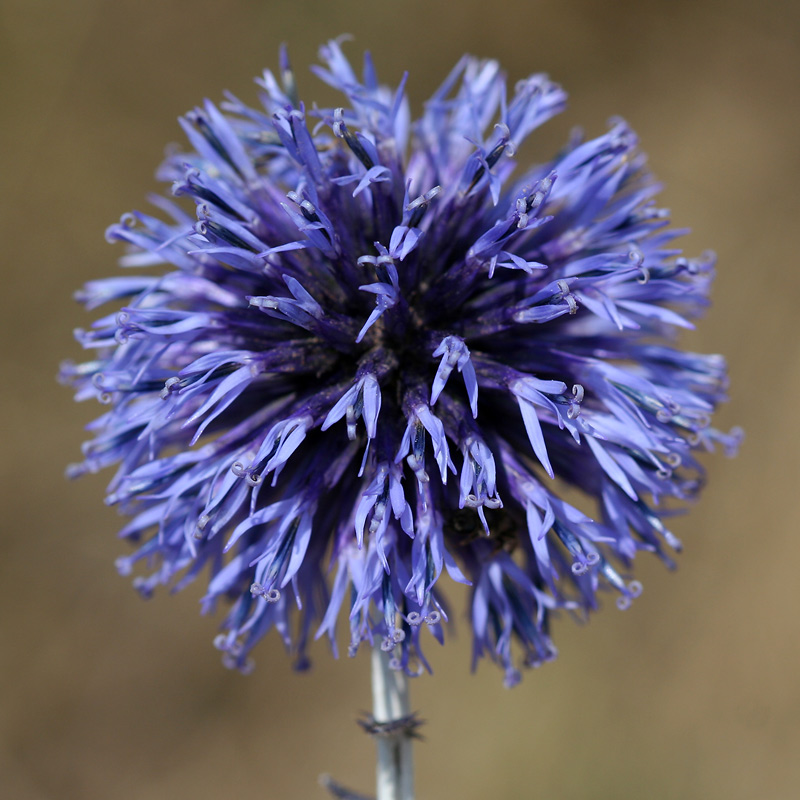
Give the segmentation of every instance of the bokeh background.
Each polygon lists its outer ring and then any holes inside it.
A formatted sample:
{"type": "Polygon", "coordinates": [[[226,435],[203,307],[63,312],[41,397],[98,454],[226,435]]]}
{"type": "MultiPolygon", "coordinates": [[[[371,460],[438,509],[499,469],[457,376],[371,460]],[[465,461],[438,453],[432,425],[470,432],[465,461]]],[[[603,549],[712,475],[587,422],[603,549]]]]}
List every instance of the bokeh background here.
{"type": "Polygon", "coordinates": [[[216,623],[197,614],[198,589],[144,603],[114,571],[119,520],[101,501],[106,475],[67,483],[63,466],[78,457],[83,427],[98,411],[78,404],[54,380],[60,358],[80,356],[69,332],[90,319],[70,298],[83,281],[113,273],[118,252],[104,242],[103,229],[156,188],[153,173],[166,143],[182,136],[175,118],[206,96],[218,100],[225,88],[254,100],[251,76],[276,65],[278,44],[288,41],[304,99],[326,97],[307,69],[320,43],[345,31],[355,35],[350,54],[371,48],[383,79],[395,83],[408,68],[410,97],[417,107],[464,51],[501,59],[512,82],[534,71],[546,71],[570,91],[570,109],[537,137],[530,157],[549,155],[576,123],[599,135],[612,114],[624,116],[640,134],[677,225],[692,225],[687,252],[713,247],[720,256],[713,310],[686,346],[731,357],[732,399],[719,416],[721,427],[743,424],[748,436],[739,459],[710,458],[711,482],[698,508],[674,525],[687,547],[675,574],[643,556],[638,567],[646,592],[626,614],[609,604],[584,627],[562,619],[554,630],[561,657],[509,692],[489,663],[469,675],[469,630],[459,615],[447,647],[431,651],[435,674],[413,683],[413,702],[429,722],[416,757],[421,800],[608,798],[790,800],[800,792],[800,700],[798,616],[800,371],[798,235],[800,3],[763,0],[645,2],[421,0],[389,2],[257,0],[0,0],[0,130],[2,259],[0,462],[0,796],[17,800],[145,800],[246,797],[323,799],[316,777],[325,771],[365,793],[373,790],[373,746],[353,722],[369,702],[368,656],[334,662],[320,642],[312,672],[296,676],[276,637],[260,646],[256,674],[246,678],[224,670],[211,643],[216,623]]]}

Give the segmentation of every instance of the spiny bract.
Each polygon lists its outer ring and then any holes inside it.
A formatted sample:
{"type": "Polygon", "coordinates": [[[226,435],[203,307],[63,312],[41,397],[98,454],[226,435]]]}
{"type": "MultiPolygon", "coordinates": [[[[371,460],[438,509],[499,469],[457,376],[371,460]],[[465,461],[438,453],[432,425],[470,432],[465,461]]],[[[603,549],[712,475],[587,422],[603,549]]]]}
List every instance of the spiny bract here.
{"type": "Polygon", "coordinates": [[[448,609],[439,589],[441,572],[472,587],[469,612],[475,660],[487,654],[503,666],[509,685],[519,680],[519,666],[534,666],[555,657],[548,621],[556,608],[588,613],[599,589],[611,589],[624,609],[642,588],[626,574],[638,549],[671,561],[666,551],[680,548],[656,509],[667,497],[683,501],[697,494],[703,474],[694,452],[718,442],[731,451],[739,438],[709,427],[710,415],[725,393],[726,365],[720,356],[681,352],[669,342],[706,307],[714,258],[682,258],[666,213],[652,203],[657,190],[628,125],[618,120],[598,139],[573,138],[557,156],[512,181],[514,147],[565,106],[565,93],[541,74],[518,82],[510,98],[498,63],[464,57],[412,123],[402,83],[394,92],[378,83],[369,55],[359,81],[336,41],[322,48],[317,75],[347,97],[347,107],[308,110],[299,102],[289,61],[282,51],[280,80],[267,71],[260,81],[263,109],[250,108],[231,95],[220,108],[208,101],[180,120],[192,149],[168,155],[158,177],[172,183],[172,195],[193,200],[192,214],[172,198],[153,198],[168,221],[138,212],[123,217],[107,235],[130,246],[121,263],[129,275],[90,282],[78,296],[90,310],[107,302],[125,304],[76,337],[97,359],[61,369],[79,399],[96,398],[110,407],[93,425],[77,474],[120,463],[106,498],[132,517],[121,533],[138,548],[117,563],[123,575],[144,566],[134,583],[145,597],[162,583],[178,589],[208,571],[204,610],[231,603],[216,642],[228,665],[247,670],[253,645],[274,626],[303,669],[309,638],[327,636],[336,654],[336,619],[347,616],[352,655],[365,639],[393,652],[392,665],[412,674],[428,666],[421,648],[425,629],[441,641],[448,609]],[[552,477],[584,491],[592,518],[557,495],[552,477]]]}

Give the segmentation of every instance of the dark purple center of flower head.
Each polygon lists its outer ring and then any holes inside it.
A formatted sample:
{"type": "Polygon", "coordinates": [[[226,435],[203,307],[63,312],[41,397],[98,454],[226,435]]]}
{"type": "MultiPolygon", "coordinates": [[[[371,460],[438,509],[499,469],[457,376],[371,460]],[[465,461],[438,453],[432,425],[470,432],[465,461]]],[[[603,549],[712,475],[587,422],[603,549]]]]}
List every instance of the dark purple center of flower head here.
{"type": "Polygon", "coordinates": [[[519,680],[518,668],[554,658],[548,620],[560,608],[586,614],[609,589],[624,608],[642,587],[628,576],[636,551],[651,551],[667,562],[679,543],[662,522],[662,508],[695,496],[703,477],[697,448],[734,448],[738,438],[710,428],[710,414],[725,395],[725,360],[675,349],[673,335],[706,307],[714,258],[685,259],[674,245],[678,232],[652,200],[657,191],[631,130],[620,120],[595,140],[573,137],[559,154],[516,176],[515,146],[564,106],[565,92],[540,74],[519,82],[510,95],[497,62],[463,58],[412,123],[404,92],[379,85],[368,56],[360,79],[333,41],[315,73],[347,98],[344,107],[310,110],[298,101],[289,61],[281,55],[282,84],[268,71],[260,81],[262,108],[251,108],[230,95],[220,110],[209,101],[180,120],[192,148],[169,155],[159,173],[179,199],[156,197],[159,217],[136,212],[109,229],[109,239],[127,242],[126,276],[89,283],[79,297],[90,307],[123,303],[77,337],[96,359],[62,369],[82,398],[95,397],[108,404],[74,473],[119,464],[106,498],[132,517],[121,533],[138,548],[118,564],[147,596],[160,584],[178,588],[206,574],[205,610],[230,603],[217,644],[231,665],[246,670],[253,645],[273,627],[305,668],[308,638],[327,635],[337,651],[336,622],[347,619],[350,654],[366,639],[393,653],[393,665],[412,673],[428,665],[422,652],[426,630],[441,641],[449,611],[438,581],[442,573],[472,587],[468,611],[476,659],[485,654],[503,664],[508,684],[519,680]],[[578,490],[576,505],[560,496],[563,486],[578,490]]]}

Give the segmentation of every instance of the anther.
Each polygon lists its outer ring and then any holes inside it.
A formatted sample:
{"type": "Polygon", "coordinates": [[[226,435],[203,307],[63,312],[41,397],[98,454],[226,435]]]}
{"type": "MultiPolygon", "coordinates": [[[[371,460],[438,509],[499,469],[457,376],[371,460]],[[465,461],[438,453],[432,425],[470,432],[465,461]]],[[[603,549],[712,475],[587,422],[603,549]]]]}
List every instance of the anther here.
{"type": "Polygon", "coordinates": [[[364,166],[368,170],[374,166],[374,163],[364,147],[355,135],[349,131],[343,119],[344,110],[341,108],[337,108],[334,113],[334,122],[333,126],[334,134],[339,138],[343,138],[352,152],[364,166]]]}
{"type": "Polygon", "coordinates": [[[115,560],[115,566],[118,572],[122,576],[127,576],[131,574],[132,570],[132,564],[129,558],[125,557],[121,557],[115,560]]]}
{"type": "Polygon", "coordinates": [[[245,662],[237,666],[238,671],[243,675],[248,675],[252,674],[255,669],[255,662],[252,658],[248,658],[245,662]]]}
{"type": "Polygon", "coordinates": [[[413,444],[413,453],[418,462],[422,462],[424,458],[425,444],[425,427],[419,422],[417,422],[415,428],[415,432],[413,444]]]}
{"type": "Polygon", "coordinates": [[[436,625],[440,622],[441,618],[441,614],[438,610],[434,610],[429,614],[425,618],[425,623],[430,626],[436,625]]]}
{"type": "Polygon", "coordinates": [[[352,441],[356,439],[356,422],[357,416],[354,404],[352,404],[346,408],[346,421],[347,435],[349,440],[352,441]]]}
{"type": "Polygon", "coordinates": [[[319,218],[313,204],[307,200],[303,200],[299,205],[301,211],[306,219],[310,222],[319,222],[319,218]]]}
{"type": "Polygon", "coordinates": [[[333,130],[335,135],[340,138],[344,138],[344,131],[345,127],[343,119],[344,109],[341,107],[334,109],[334,117],[333,130]]]}
{"type": "Polygon", "coordinates": [[[408,223],[408,227],[413,228],[418,226],[428,208],[430,201],[440,194],[442,190],[441,186],[437,185],[421,196],[409,203],[405,210],[412,212],[408,223]]]}
{"type": "Polygon", "coordinates": [[[581,403],[583,400],[585,395],[584,388],[581,384],[575,384],[572,388],[572,393],[577,403],[581,403]]]}
{"type": "Polygon", "coordinates": [[[257,486],[262,482],[262,478],[261,474],[248,472],[244,477],[245,477],[246,482],[252,486],[257,486]]]}
{"type": "Polygon", "coordinates": [[[173,386],[180,381],[180,378],[173,376],[165,381],[164,387],[162,389],[160,393],[161,399],[166,399],[171,392],[173,386]]]}
{"type": "Polygon", "coordinates": [[[148,583],[146,579],[142,577],[139,577],[133,580],[133,587],[143,599],[151,599],[154,592],[153,587],[148,583]]]}
{"type": "Polygon", "coordinates": [[[636,266],[641,266],[644,261],[644,255],[640,249],[636,246],[632,245],[631,249],[628,254],[629,260],[636,266]]]}
{"type": "Polygon", "coordinates": [[[254,596],[259,596],[267,602],[271,604],[277,603],[281,599],[281,594],[279,590],[274,588],[268,590],[261,584],[255,581],[250,587],[250,593],[254,596]]]}
{"type": "Polygon", "coordinates": [[[486,157],[486,163],[489,168],[493,167],[497,162],[507,147],[507,143],[502,141],[494,147],[486,157]]]}

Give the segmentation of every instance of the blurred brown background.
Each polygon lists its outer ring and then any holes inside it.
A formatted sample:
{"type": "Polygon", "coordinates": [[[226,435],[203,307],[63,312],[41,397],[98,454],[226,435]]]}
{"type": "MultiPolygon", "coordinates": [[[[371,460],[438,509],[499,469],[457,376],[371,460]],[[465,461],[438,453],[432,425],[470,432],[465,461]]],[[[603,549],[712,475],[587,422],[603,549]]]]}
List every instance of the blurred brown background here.
{"type": "Polygon", "coordinates": [[[321,42],[344,31],[355,35],[350,54],[371,48],[384,81],[395,83],[407,67],[416,108],[464,51],[501,58],[512,82],[533,71],[547,71],[570,91],[571,108],[536,140],[546,156],[576,123],[597,135],[613,113],[629,119],[667,188],[663,197],[677,224],[694,228],[684,245],[691,254],[712,246],[721,257],[713,310],[686,346],[731,356],[732,400],[719,416],[720,425],[744,424],[748,437],[738,460],[709,459],[711,482],[701,504],[674,527],[687,546],[677,573],[669,574],[653,559],[639,559],[646,594],[624,615],[610,604],[586,626],[556,623],[560,658],[508,692],[491,664],[469,675],[469,634],[461,617],[447,647],[431,651],[436,674],[413,683],[414,705],[429,722],[417,759],[420,800],[684,798],[792,800],[800,790],[800,681],[798,677],[798,433],[800,272],[796,259],[800,50],[800,4],[793,2],[642,2],[433,0],[306,2],[239,0],[0,0],[2,243],[2,517],[0,550],[0,797],[24,800],[145,800],[246,797],[323,799],[316,775],[328,771],[349,785],[371,792],[374,748],[353,722],[369,701],[367,656],[334,662],[320,643],[311,674],[296,676],[275,637],[260,646],[256,673],[247,679],[223,669],[211,644],[216,623],[197,614],[198,591],[144,603],[114,571],[119,520],[101,501],[106,475],[67,484],[63,465],[78,458],[83,426],[98,409],[76,405],[54,378],[60,358],[80,355],[69,331],[91,319],[70,298],[81,282],[113,273],[118,252],[103,241],[104,228],[157,187],[152,176],[166,143],[182,136],[175,118],[206,96],[218,100],[224,88],[254,100],[251,76],[276,65],[279,42],[289,42],[304,99],[320,98],[320,85],[306,70],[321,42]]]}

